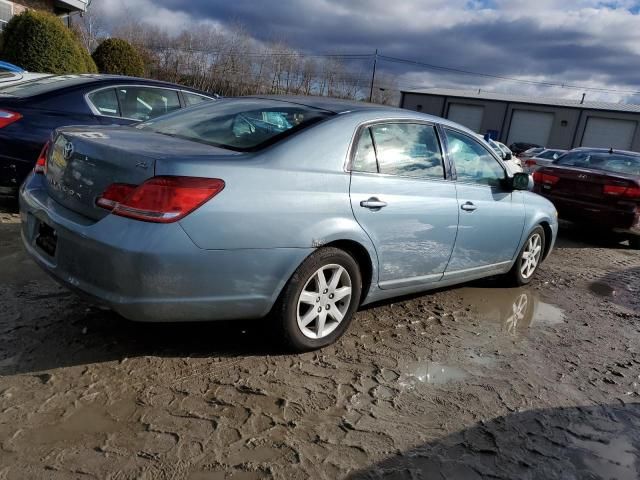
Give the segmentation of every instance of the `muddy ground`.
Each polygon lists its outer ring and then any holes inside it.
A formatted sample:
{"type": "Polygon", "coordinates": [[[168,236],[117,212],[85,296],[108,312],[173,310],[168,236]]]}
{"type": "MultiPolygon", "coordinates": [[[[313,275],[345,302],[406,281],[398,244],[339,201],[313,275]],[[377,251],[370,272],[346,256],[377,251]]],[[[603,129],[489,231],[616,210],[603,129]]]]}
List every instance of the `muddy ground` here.
{"type": "Polygon", "coordinates": [[[92,306],[48,279],[22,252],[16,215],[0,214],[0,479],[67,478],[153,479],[374,478],[474,479],[487,478],[637,479],[640,475],[640,252],[606,238],[590,243],[581,242],[586,233],[563,228],[558,247],[529,288],[507,289],[492,280],[375,306],[359,312],[347,335],[335,345],[315,353],[287,355],[272,347],[266,322],[165,325],[135,324],[92,306]]]}

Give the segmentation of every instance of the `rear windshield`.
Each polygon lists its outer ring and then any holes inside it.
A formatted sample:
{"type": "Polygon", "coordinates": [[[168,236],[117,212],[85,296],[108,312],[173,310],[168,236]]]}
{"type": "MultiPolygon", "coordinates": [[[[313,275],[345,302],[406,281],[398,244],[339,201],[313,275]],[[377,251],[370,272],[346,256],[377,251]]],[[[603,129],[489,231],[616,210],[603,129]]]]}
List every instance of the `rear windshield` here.
{"type": "Polygon", "coordinates": [[[634,175],[640,175],[640,156],[636,156],[603,152],[590,152],[579,151],[577,152],[570,152],[559,158],[556,162],[557,165],[570,166],[581,168],[586,168],[618,173],[634,175]]]}
{"type": "Polygon", "coordinates": [[[0,96],[7,95],[18,97],[28,97],[45,93],[63,87],[78,85],[87,82],[87,77],[75,75],[56,75],[19,83],[3,87],[0,86],[0,96]]]}
{"type": "Polygon", "coordinates": [[[333,112],[284,102],[262,99],[229,99],[209,102],[169,114],[157,119],[145,122],[134,127],[235,151],[246,152],[259,150],[333,115],[333,112]]]}
{"type": "Polygon", "coordinates": [[[536,154],[543,151],[544,150],[543,148],[535,147],[536,148],[531,148],[525,151],[526,154],[536,154]]]}
{"type": "Polygon", "coordinates": [[[555,150],[547,150],[542,152],[537,155],[538,158],[547,159],[553,159],[555,154],[557,159],[562,153],[562,152],[555,150]]]}

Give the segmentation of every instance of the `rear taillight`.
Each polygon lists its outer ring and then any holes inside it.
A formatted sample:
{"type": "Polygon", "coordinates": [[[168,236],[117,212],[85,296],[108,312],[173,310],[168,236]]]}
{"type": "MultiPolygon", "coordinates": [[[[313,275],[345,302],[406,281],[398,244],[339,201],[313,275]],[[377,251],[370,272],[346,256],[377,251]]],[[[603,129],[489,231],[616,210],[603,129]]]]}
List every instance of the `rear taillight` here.
{"type": "Polygon", "coordinates": [[[536,161],[532,159],[529,159],[525,161],[525,166],[531,167],[537,165],[537,163],[536,161]]]}
{"type": "Polygon", "coordinates": [[[109,210],[113,210],[117,204],[126,200],[133,192],[137,187],[136,185],[117,183],[115,183],[110,185],[100,197],[96,200],[96,204],[101,207],[109,210]]]}
{"type": "Polygon", "coordinates": [[[39,174],[46,174],[46,164],[48,151],[50,146],[49,140],[43,147],[37,159],[34,169],[34,173],[39,174]]]}
{"type": "Polygon", "coordinates": [[[608,185],[604,185],[603,189],[603,193],[607,195],[624,198],[640,199],[640,187],[634,186],[608,185]]]}
{"type": "Polygon", "coordinates": [[[0,128],[3,128],[21,119],[22,117],[21,113],[5,110],[0,109],[0,128]]]}
{"type": "Polygon", "coordinates": [[[195,177],[160,176],[151,178],[139,186],[124,184],[111,184],[96,202],[98,206],[111,210],[113,214],[150,222],[163,223],[174,222],[184,217],[218,194],[225,186],[224,180],[195,177]]]}
{"type": "Polygon", "coordinates": [[[559,177],[539,172],[534,172],[533,175],[534,181],[537,183],[541,183],[549,185],[553,185],[557,183],[560,179],[559,177]]]}

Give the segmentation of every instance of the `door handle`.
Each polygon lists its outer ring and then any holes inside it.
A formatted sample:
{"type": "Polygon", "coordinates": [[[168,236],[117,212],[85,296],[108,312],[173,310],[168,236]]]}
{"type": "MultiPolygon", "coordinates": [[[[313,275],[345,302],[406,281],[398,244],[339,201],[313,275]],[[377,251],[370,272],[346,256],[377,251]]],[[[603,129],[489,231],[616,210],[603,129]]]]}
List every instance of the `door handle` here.
{"type": "Polygon", "coordinates": [[[377,197],[372,197],[367,200],[364,200],[360,202],[360,206],[366,208],[377,210],[378,210],[388,205],[387,204],[387,203],[378,199],[377,197]]]}
{"type": "Polygon", "coordinates": [[[462,205],[461,204],[461,208],[462,210],[471,212],[476,210],[477,208],[472,202],[468,201],[462,205]]]}

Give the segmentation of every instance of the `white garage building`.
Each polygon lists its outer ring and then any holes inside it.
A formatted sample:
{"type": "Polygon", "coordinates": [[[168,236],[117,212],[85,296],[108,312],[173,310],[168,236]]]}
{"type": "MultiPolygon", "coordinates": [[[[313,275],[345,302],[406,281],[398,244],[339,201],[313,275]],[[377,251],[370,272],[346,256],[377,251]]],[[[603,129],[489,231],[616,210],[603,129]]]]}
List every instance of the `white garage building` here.
{"type": "Polygon", "coordinates": [[[580,146],[611,148],[640,151],[640,105],[596,102],[583,102],[559,99],[536,98],[476,91],[472,92],[444,89],[429,89],[425,90],[401,92],[401,107],[450,119],[482,134],[489,133],[492,137],[509,145],[515,142],[533,143],[552,148],[568,149],[580,146]]]}

